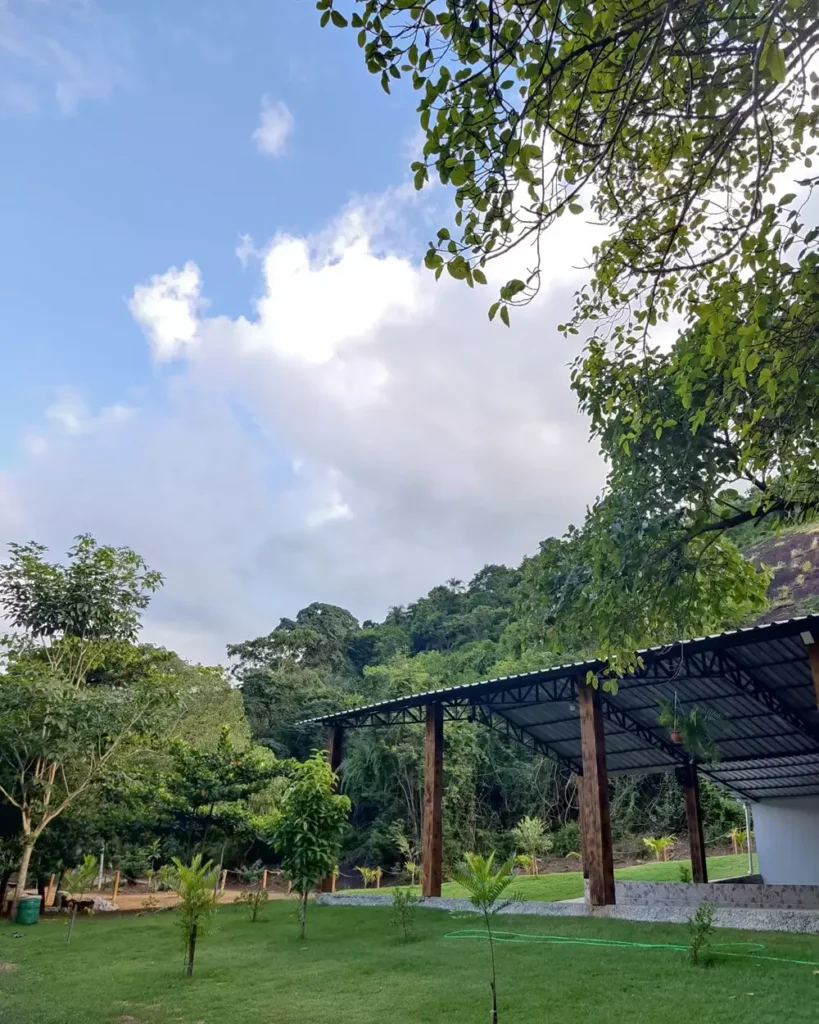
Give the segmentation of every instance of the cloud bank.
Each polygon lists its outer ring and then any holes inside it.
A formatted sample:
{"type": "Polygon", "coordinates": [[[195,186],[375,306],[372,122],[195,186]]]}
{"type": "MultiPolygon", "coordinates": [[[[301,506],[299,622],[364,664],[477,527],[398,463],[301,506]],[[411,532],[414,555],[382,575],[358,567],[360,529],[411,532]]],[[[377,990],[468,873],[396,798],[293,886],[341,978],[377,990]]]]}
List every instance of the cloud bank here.
{"type": "Polygon", "coordinates": [[[193,261],[136,284],[129,304],[157,369],[157,399],[141,409],[117,400],[101,411],[88,411],[76,395],[62,395],[31,429],[19,468],[0,477],[0,540],[37,538],[62,552],[73,534],[90,530],[101,541],[131,545],[166,575],[166,585],[147,616],[145,636],[193,658],[224,661],[224,644],[260,634],[314,599],[342,604],[361,617],[382,617],[390,604],[410,601],[447,577],[467,578],[486,562],[513,562],[579,518],[603,481],[603,469],[568,386],[568,363],[577,351],[555,331],[570,310],[578,266],[591,241],[577,220],[552,232],[542,295],[533,306],[515,314],[511,331],[486,319],[493,292],[435,278],[385,239],[384,228],[406,198],[398,193],[354,204],[317,238],[277,236],[260,249],[249,239],[244,256],[257,263],[261,283],[252,317],[227,318],[206,307],[208,284],[193,261]]]}

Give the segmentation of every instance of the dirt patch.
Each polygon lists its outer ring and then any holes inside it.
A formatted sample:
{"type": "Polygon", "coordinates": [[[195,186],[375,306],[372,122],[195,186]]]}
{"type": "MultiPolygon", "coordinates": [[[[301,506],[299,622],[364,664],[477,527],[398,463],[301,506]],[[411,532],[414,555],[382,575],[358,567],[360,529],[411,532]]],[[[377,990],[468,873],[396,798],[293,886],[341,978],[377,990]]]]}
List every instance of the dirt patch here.
{"type": "Polygon", "coordinates": [[[11,974],[16,973],[17,969],[17,964],[9,962],[0,961],[0,974],[11,974]]]}
{"type": "Polygon", "coordinates": [[[117,1018],[117,1024],[142,1024],[144,1023],[137,1018],[130,1015],[125,1015],[117,1018]]]}

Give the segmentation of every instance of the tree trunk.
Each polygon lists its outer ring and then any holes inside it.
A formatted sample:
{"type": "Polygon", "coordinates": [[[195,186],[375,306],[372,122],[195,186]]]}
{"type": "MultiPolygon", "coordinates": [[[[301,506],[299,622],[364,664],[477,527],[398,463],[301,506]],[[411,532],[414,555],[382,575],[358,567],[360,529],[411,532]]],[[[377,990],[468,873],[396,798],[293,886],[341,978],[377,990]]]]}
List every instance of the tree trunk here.
{"type": "Polygon", "coordinates": [[[193,924],[188,940],[185,973],[186,977],[191,977],[193,972],[194,961],[197,933],[197,925],[193,924]]]}
{"type": "Polygon", "coordinates": [[[305,938],[308,897],[307,891],[302,896],[302,905],[300,917],[300,934],[301,940],[305,938]]]}
{"type": "Polygon", "coordinates": [[[495,982],[490,982],[491,996],[490,1024],[498,1024],[497,1004],[495,982]]]}
{"type": "Polygon", "coordinates": [[[21,897],[24,894],[28,876],[29,867],[34,846],[34,842],[29,838],[23,848],[22,855],[18,872],[15,896],[11,912],[11,919],[14,920],[21,897]]]}
{"type": "Polygon", "coordinates": [[[38,894],[41,896],[40,907],[40,915],[42,916],[45,911],[47,891],[47,882],[42,876],[38,876],[37,883],[38,894]]]}
{"type": "Polygon", "coordinates": [[[0,917],[2,917],[5,907],[5,901],[9,882],[11,874],[11,869],[6,869],[0,876],[0,917]]]}

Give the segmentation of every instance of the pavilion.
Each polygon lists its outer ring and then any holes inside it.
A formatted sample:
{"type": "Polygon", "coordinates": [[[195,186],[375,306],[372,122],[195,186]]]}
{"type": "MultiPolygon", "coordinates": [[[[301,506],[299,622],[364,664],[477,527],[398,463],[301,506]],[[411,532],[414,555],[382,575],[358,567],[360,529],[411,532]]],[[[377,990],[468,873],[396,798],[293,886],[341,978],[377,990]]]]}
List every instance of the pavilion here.
{"type": "Polygon", "coordinates": [[[341,766],[345,729],[419,723],[425,724],[425,768],[423,830],[423,895],[440,897],[442,880],[442,795],[445,721],[475,720],[570,768],[577,775],[584,867],[592,906],[615,904],[615,893],[608,781],[610,775],[674,770],[683,788],[694,882],[708,882],[698,777],[703,776],[755,806],[757,848],[762,863],[764,850],[787,849],[796,874],[779,882],[805,882],[798,872],[808,870],[808,884],[819,884],[814,876],[819,825],[819,614],[642,650],[640,670],[621,679],[614,695],[588,683],[589,674],[600,676],[606,666],[597,659],[408,696],[312,719],[329,727],[328,755],[335,771],[341,766]],[[721,759],[713,763],[698,763],[657,724],[659,698],[676,699],[683,712],[695,706],[712,709],[718,717],[714,732],[721,759]]]}

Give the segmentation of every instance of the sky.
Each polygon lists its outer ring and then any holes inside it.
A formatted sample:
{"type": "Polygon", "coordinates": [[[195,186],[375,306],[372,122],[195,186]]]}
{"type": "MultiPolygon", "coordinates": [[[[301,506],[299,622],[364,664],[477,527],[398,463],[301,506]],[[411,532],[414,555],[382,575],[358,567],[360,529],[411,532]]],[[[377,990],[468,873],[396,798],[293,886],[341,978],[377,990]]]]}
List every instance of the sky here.
{"type": "Polygon", "coordinates": [[[427,241],[451,214],[451,193],[441,186],[414,193],[408,168],[419,143],[412,91],[399,88],[388,98],[366,70],[352,32],[320,27],[310,0],[196,0],[0,0],[0,196],[0,348],[5,386],[0,411],[0,544],[35,538],[59,558],[78,532],[136,549],[166,580],[146,615],[144,637],[200,662],[225,662],[225,645],[260,635],[313,600],[341,604],[361,618],[382,618],[391,605],[410,602],[448,578],[467,579],[487,562],[514,562],[580,518],[603,484],[604,469],[569,387],[569,364],[579,349],[556,330],[570,310],[595,230],[575,217],[549,231],[541,296],[506,328],[486,317],[498,285],[516,272],[511,264],[493,267],[486,289],[435,278],[420,265],[427,241]]]}

